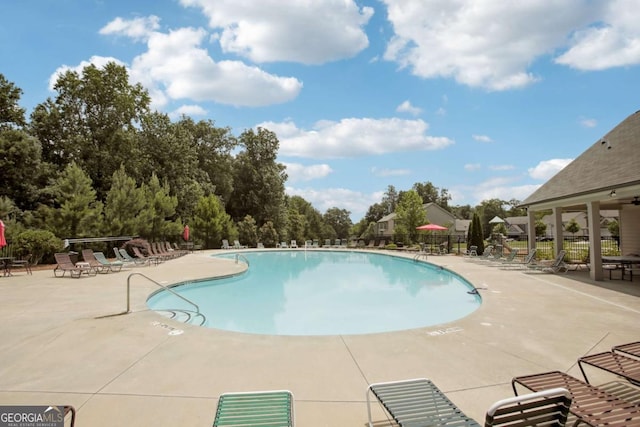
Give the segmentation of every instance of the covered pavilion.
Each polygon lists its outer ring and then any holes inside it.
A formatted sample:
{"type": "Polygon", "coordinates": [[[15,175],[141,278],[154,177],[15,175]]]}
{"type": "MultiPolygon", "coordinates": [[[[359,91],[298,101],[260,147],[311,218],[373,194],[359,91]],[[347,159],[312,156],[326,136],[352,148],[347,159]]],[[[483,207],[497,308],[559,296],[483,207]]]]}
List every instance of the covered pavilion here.
{"type": "MultiPolygon", "coordinates": [[[[600,210],[619,210],[620,253],[624,255],[640,254],[640,110],[631,115],[594,143],[584,152],[523,201],[521,206],[526,207],[528,212],[528,236],[535,236],[535,211],[551,210],[554,222],[553,233],[555,255],[563,248],[562,212],[587,211],[588,232],[590,252],[590,275],[593,280],[603,280],[601,244],[600,210]]],[[[535,238],[529,238],[529,248],[534,248],[536,244],[535,238]]]]}

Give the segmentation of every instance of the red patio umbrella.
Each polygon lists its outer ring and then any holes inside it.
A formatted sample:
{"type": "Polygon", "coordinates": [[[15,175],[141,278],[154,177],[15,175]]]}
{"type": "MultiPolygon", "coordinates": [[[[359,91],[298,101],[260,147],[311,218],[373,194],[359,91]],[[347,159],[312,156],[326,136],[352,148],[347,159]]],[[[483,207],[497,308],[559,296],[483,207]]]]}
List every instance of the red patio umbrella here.
{"type": "Polygon", "coordinates": [[[5,226],[2,220],[0,220],[0,248],[1,248],[7,245],[5,238],[5,226]]]}
{"type": "Polygon", "coordinates": [[[188,225],[185,225],[182,236],[185,241],[188,241],[190,236],[190,230],[188,225]]]}
{"type": "MultiPolygon", "coordinates": [[[[430,224],[427,224],[416,227],[417,230],[435,231],[439,231],[448,230],[448,228],[435,224],[430,224]]],[[[431,248],[431,252],[433,252],[433,247],[434,241],[433,242],[433,237],[432,235],[431,248]]]]}
{"type": "Polygon", "coordinates": [[[427,225],[422,225],[415,228],[418,230],[439,231],[448,230],[448,228],[435,224],[425,224],[427,225]]]}

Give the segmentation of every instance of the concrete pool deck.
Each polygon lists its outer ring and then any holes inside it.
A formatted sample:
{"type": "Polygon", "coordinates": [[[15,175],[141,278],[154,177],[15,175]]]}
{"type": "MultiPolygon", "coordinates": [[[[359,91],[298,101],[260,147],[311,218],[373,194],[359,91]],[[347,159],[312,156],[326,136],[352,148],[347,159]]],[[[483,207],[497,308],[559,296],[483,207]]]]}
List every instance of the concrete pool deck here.
{"type": "MultiPolygon", "coordinates": [[[[148,310],[144,301],[157,286],[137,276],[132,277],[131,314],[117,315],[126,309],[127,276],[136,271],[164,284],[239,272],[244,265],[209,257],[215,250],[191,254],[156,266],[126,269],[121,272],[77,279],[54,277],[51,270],[34,271],[32,276],[18,270],[13,277],[0,277],[0,321],[0,405],[73,405],[77,411],[76,426],[211,426],[218,398],[222,392],[279,389],[291,389],[295,398],[296,426],[365,426],[367,419],[365,392],[369,383],[423,377],[431,379],[468,415],[483,423],[485,412],[494,401],[514,395],[509,381],[515,376],[557,370],[582,378],[576,362],[580,356],[609,349],[614,345],[640,340],[640,279],[591,282],[586,271],[552,274],[500,270],[453,255],[429,257],[428,261],[457,272],[479,288],[484,302],[478,310],[463,319],[434,327],[378,334],[313,337],[261,336],[196,327],[170,320],[148,310]]],[[[377,427],[393,425],[377,403],[372,414],[377,427]]],[[[595,385],[613,380],[615,376],[594,370],[588,372],[595,385]]]]}

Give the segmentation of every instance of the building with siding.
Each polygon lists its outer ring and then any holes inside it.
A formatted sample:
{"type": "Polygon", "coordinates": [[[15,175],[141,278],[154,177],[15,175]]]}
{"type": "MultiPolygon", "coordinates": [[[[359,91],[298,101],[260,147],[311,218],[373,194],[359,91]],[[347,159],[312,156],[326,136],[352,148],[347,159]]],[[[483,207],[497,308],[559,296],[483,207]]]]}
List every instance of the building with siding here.
{"type": "MultiPolygon", "coordinates": [[[[556,252],[562,249],[563,233],[563,213],[581,212],[585,215],[590,251],[591,277],[595,280],[602,280],[603,276],[601,252],[602,223],[603,211],[619,211],[620,250],[623,255],[640,254],[640,111],[631,115],[594,143],[585,151],[523,201],[521,205],[528,209],[528,235],[535,235],[535,211],[551,210],[551,224],[553,224],[553,239],[559,243],[553,246],[556,252]]],[[[529,239],[529,247],[535,247],[535,239],[529,239]]]]}

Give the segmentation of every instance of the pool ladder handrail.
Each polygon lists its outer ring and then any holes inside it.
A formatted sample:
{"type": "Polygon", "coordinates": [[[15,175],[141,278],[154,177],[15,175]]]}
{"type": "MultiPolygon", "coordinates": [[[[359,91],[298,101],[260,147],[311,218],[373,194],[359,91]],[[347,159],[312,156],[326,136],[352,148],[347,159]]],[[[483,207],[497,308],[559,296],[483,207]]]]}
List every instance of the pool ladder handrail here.
{"type": "Polygon", "coordinates": [[[187,324],[196,324],[191,321],[199,317],[201,320],[198,326],[203,326],[206,321],[206,317],[201,313],[190,310],[184,309],[157,309],[156,312],[163,312],[169,314],[168,318],[187,324]],[[179,314],[186,316],[186,320],[179,320],[178,317],[179,314]]]}
{"type": "Polygon", "coordinates": [[[422,256],[426,261],[428,258],[428,253],[426,252],[421,251],[414,255],[413,260],[416,261],[418,261],[422,256]]]}
{"type": "Polygon", "coordinates": [[[242,258],[242,260],[248,265],[246,266],[250,266],[249,260],[244,256],[240,254],[236,253],[235,256],[235,261],[237,265],[239,263],[239,259],[242,258]]]}
{"type": "Polygon", "coordinates": [[[147,276],[138,272],[129,274],[127,278],[127,308],[126,313],[130,313],[130,296],[131,278],[137,275],[145,278],[149,281],[161,288],[167,291],[195,307],[195,311],[196,315],[193,317],[199,316],[206,320],[205,316],[201,313],[198,305],[181,295],[177,293],[167,286],[163,285],[147,276]]]}

